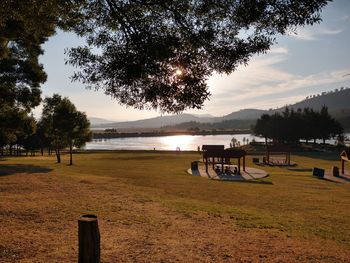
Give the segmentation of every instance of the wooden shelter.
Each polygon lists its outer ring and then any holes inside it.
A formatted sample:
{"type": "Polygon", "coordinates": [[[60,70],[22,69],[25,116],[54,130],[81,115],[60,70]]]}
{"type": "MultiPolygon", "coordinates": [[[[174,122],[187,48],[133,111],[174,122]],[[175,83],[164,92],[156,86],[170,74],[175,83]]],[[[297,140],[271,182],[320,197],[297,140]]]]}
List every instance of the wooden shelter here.
{"type": "Polygon", "coordinates": [[[286,144],[274,144],[272,145],[267,145],[266,148],[266,162],[269,163],[270,163],[270,158],[272,154],[281,154],[285,155],[285,164],[291,165],[291,155],[292,147],[286,144]]]}
{"type": "Polygon", "coordinates": [[[238,149],[226,149],[207,148],[207,150],[203,152],[203,157],[205,160],[206,172],[208,172],[208,161],[211,157],[212,159],[212,166],[214,170],[215,164],[215,160],[218,159],[220,160],[221,168],[222,172],[224,169],[224,164],[230,164],[230,158],[234,158],[238,159],[238,173],[240,173],[241,169],[241,157],[243,160],[243,171],[245,171],[245,159],[246,153],[244,150],[238,149]]]}
{"type": "Polygon", "coordinates": [[[345,175],[345,162],[350,162],[350,149],[345,149],[347,150],[342,151],[340,155],[341,160],[342,164],[341,170],[343,175],[344,173],[345,175]]]}
{"type": "MultiPolygon", "coordinates": [[[[224,145],[202,145],[203,159],[203,163],[204,161],[204,153],[208,151],[222,151],[226,148],[225,147],[224,145]]],[[[213,161],[214,163],[214,160],[213,161]]]]}

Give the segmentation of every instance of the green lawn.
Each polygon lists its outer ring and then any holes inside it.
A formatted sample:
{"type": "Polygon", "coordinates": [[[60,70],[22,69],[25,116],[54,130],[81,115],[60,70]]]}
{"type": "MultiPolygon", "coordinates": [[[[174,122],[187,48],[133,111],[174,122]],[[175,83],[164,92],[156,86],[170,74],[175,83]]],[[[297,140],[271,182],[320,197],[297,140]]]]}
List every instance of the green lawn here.
{"type": "MultiPolygon", "coordinates": [[[[68,166],[68,156],[64,156],[62,164],[56,164],[54,157],[17,157],[0,159],[0,262],[73,262],[77,256],[77,220],[80,214],[93,213],[98,216],[101,234],[102,262],[129,261],[156,261],[160,262],[187,261],[258,261],[264,259],[268,261],[306,261],[345,262],[350,260],[350,184],[340,184],[318,179],[311,176],[313,166],[329,169],[334,165],[341,165],[336,156],[325,154],[294,155],[291,159],[299,165],[293,168],[259,167],[267,170],[270,176],[261,181],[270,183],[219,182],[185,174],[191,161],[200,159],[199,153],[141,152],[112,152],[75,154],[73,166],[68,166]]],[[[248,166],[255,166],[248,156],[248,166]]]]}

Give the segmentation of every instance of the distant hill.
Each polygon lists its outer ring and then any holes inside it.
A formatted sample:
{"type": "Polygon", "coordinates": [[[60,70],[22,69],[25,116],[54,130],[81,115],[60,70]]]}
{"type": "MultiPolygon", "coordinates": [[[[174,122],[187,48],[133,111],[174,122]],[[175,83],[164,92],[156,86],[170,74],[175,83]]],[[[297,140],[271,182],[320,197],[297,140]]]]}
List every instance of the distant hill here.
{"type": "Polygon", "coordinates": [[[256,120],[248,119],[244,120],[232,119],[230,120],[225,120],[220,122],[206,123],[190,122],[186,122],[174,125],[164,127],[165,130],[230,130],[234,129],[237,130],[247,130],[251,128],[251,126],[255,124],[256,120]]]}
{"type": "Polygon", "coordinates": [[[231,119],[240,120],[250,120],[259,118],[262,114],[266,113],[268,111],[256,109],[245,109],[237,111],[216,119],[217,122],[227,120],[233,120],[231,119]]]}
{"type": "Polygon", "coordinates": [[[157,128],[170,125],[174,125],[185,122],[195,122],[204,123],[209,122],[209,123],[213,121],[213,117],[197,117],[193,115],[189,114],[179,114],[177,115],[162,116],[158,117],[152,118],[134,121],[122,122],[116,122],[108,123],[108,125],[100,124],[102,125],[94,125],[95,128],[103,127],[110,128],[117,128],[115,129],[122,128],[157,128]]]}
{"type": "Polygon", "coordinates": [[[94,126],[94,125],[98,125],[111,123],[114,122],[106,119],[93,117],[88,117],[89,120],[91,125],[94,126]]]}
{"type": "MultiPolygon", "coordinates": [[[[205,114],[201,115],[183,114],[164,116],[134,121],[120,122],[112,122],[107,120],[96,118],[90,118],[93,128],[112,128],[121,129],[144,128],[158,128],[165,127],[170,129],[183,128],[187,129],[196,128],[200,128],[223,129],[221,128],[234,129],[247,128],[253,124],[263,113],[271,114],[278,112],[282,112],[285,108],[285,106],[272,110],[248,109],[240,110],[221,117],[214,117],[211,115],[205,114]]],[[[329,92],[324,92],[318,95],[309,96],[305,99],[299,102],[287,106],[294,109],[309,107],[319,111],[323,105],[327,106],[330,113],[334,117],[340,120],[344,127],[350,127],[350,123],[348,123],[350,119],[350,88],[342,89],[329,92]]]]}
{"type": "Polygon", "coordinates": [[[303,108],[307,107],[312,108],[315,110],[319,110],[325,104],[328,108],[329,112],[333,112],[338,111],[344,109],[350,109],[350,89],[346,88],[348,89],[338,90],[337,90],[330,92],[327,93],[325,92],[321,94],[312,96],[300,102],[288,106],[295,109],[299,108],[303,108]]]}
{"type": "Polygon", "coordinates": [[[213,118],[216,117],[210,114],[192,114],[193,116],[201,118],[213,118]]]}
{"type": "MultiPolygon", "coordinates": [[[[296,109],[309,107],[315,110],[320,110],[324,104],[327,106],[330,113],[335,117],[339,114],[340,111],[346,112],[346,117],[350,114],[345,110],[350,109],[350,89],[348,88],[342,89],[337,89],[333,91],[329,92],[324,92],[320,94],[316,95],[309,96],[305,99],[301,101],[294,104],[286,105],[290,108],[296,109]]],[[[276,112],[282,112],[287,107],[285,106],[272,110],[244,109],[239,111],[233,112],[220,118],[215,119],[218,121],[234,119],[255,119],[259,118],[263,113],[272,114],[276,112]]]]}

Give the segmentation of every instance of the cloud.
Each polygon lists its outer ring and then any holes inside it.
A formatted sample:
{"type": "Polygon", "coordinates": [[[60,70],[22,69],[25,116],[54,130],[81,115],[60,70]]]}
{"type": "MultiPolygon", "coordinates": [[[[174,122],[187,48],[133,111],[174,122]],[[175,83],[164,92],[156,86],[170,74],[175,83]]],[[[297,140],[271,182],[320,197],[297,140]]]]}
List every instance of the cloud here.
{"type": "Polygon", "coordinates": [[[320,26],[314,26],[312,27],[306,27],[298,29],[296,33],[292,33],[291,36],[299,40],[311,41],[320,39],[321,38],[325,36],[336,35],[342,32],[343,32],[344,29],[340,28],[336,29],[327,28],[320,26]]]}
{"type": "Polygon", "coordinates": [[[341,21],[349,21],[350,20],[350,16],[349,15],[345,15],[341,17],[338,19],[341,21]]]}
{"type": "Polygon", "coordinates": [[[226,98],[229,93],[233,91],[239,96],[243,96],[245,94],[249,94],[253,89],[255,91],[260,89],[263,84],[273,85],[293,78],[294,76],[291,74],[278,69],[275,66],[287,59],[287,56],[275,55],[270,55],[268,56],[256,57],[250,61],[249,66],[239,66],[237,70],[232,74],[227,76],[215,75],[207,82],[213,95],[217,98],[226,98]]]}
{"type": "Polygon", "coordinates": [[[333,70],[324,71],[313,74],[305,75],[292,73],[279,68],[279,64],[288,60],[288,49],[278,48],[270,54],[253,58],[247,67],[241,66],[232,74],[227,76],[217,75],[212,76],[208,82],[212,94],[210,102],[205,103],[204,109],[213,114],[226,114],[233,111],[246,108],[261,108],[266,109],[279,107],[299,101],[303,99],[308,95],[319,91],[320,88],[335,85],[339,86],[345,80],[343,76],[350,73],[350,67],[339,70],[333,70]]]}
{"type": "Polygon", "coordinates": [[[270,49],[271,50],[267,52],[269,53],[274,54],[288,54],[289,50],[285,47],[274,47],[270,49]]]}

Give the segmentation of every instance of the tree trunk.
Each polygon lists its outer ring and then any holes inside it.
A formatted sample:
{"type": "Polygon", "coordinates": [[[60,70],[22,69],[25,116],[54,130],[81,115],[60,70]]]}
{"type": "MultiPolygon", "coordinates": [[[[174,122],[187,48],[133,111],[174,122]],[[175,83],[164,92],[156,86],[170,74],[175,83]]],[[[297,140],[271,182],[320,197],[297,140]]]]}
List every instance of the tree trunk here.
{"type": "Polygon", "coordinates": [[[70,165],[73,165],[72,152],[72,143],[71,141],[69,146],[70,148],[70,165]]]}
{"type": "Polygon", "coordinates": [[[41,152],[41,156],[45,155],[44,154],[44,150],[42,146],[40,150],[41,152]]]}
{"type": "Polygon", "coordinates": [[[57,163],[61,163],[61,161],[60,150],[58,149],[55,150],[56,153],[57,163]]]}

